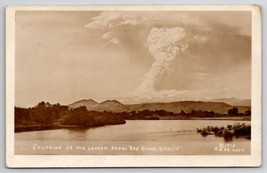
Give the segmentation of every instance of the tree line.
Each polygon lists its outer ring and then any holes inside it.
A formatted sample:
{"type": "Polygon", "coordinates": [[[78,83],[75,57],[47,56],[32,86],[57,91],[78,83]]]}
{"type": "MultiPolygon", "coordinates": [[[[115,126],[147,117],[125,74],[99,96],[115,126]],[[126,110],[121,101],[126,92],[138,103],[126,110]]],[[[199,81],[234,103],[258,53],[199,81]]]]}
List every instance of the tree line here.
{"type": "Polygon", "coordinates": [[[123,124],[126,122],[123,118],[116,114],[111,112],[106,112],[88,111],[85,106],[80,107],[72,109],[69,109],[68,106],[63,106],[59,104],[52,104],[43,102],[39,102],[35,107],[29,108],[23,108],[15,107],[15,129],[19,130],[19,127],[23,129],[28,127],[30,128],[35,127],[39,128],[40,127],[54,128],[59,127],[94,127],[106,125],[117,124],[123,124]]]}
{"type": "Polygon", "coordinates": [[[73,126],[84,127],[93,127],[106,125],[117,124],[123,124],[127,121],[124,120],[147,120],[170,119],[189,119],[192,117],[209,117],[228,116],[247,115],[251,114],[250,109],[244,113],[239,113],[238,108],[234,107],[228,110],[228,114],[220,114],[213,111],[191,110],[190,112],[186,112],[182,109],[180,113],[169,112],[163,109],[159,110],[146,110],[126,112],[122,112],[118,113],[106,111],[101,112],[97,111],[90,111],[84,106],[72,109],[67,106],[61,105],[59,103],[55,104],[51,104],[47,102],[42,101],[34,107],[30,108],[23,108],[15,107],[15,128],[19,129],[20,128],[45,127],[49,128],[56,127],[69,127],[73,126]]]}

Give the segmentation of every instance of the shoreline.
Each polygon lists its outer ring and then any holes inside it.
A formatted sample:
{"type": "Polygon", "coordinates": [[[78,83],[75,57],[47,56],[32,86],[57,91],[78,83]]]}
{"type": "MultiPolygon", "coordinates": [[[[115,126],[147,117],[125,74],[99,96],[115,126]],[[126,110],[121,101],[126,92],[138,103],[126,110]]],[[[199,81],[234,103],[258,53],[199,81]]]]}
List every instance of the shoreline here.
{"type": "MultiPolygon", "coordinates": [[[[97,126],[89,126],[91,127],[85,126],[77,126],[69,125],[51,126],[37,126],[19,127],[15,127],[14,132],[17,133],[35,131],[51,130],[66,129],[85,129],[101,127],[105,126],[114,125],[122,125],[127,123],[125,122],[126,123],[110,124],[103,125],[97,126]]],[[[202,118],[197,117],[195,118],[176,119],[159,119],[155,120],[151,119],[129,119],[131,120],[126,119],[125,121],[136,121],[140,120],[145,121],[149,120],[151,121],[170,120],[208,120],[216,120],[221,121],[219,120],[230,121],[251,121],[251,117],[250,116],[248,120],[248,117],[244,118],[245,117],[220,117],[216,118],[212,117],[202,118]]]]}
{"type": "Polygon", "coordinates": [[[89,126],[91,127],[85,126],[77,126],[67,125],[57,126],[41,127],[27,127],[15,128],[15,133],[27,132],[34,131],[41,131],[50,130],[67,129],[84,129],[95,128],[107,126],[116,125],[122,125],[126,123],[127,122],[120,124],[109,124],[97,126],[89,126]]]}
{"type": "Polygon", "coordinates": [[[233,118],[226,117],[228,118],[222,117],[218,117],[220,118],[193,118],[190,120],[220,120],[235,121],[251,121],[251,117],[231,117],[233,118]]]}

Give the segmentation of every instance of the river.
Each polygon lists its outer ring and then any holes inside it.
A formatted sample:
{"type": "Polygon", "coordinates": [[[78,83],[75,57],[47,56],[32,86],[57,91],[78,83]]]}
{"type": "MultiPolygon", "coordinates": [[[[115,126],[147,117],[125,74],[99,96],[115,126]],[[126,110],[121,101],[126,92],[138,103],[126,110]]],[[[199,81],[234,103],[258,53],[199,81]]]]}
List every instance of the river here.
{"type": "Polygon", "coordinates": [[[63,129],[25,132],[15,133],[15,154],[22,155],[50,154],[61,155],[146,155],[245,155],[250,154],[250,140],[240,138],[226,143],[223,138],[212,135],[204,137],[197,133],[195,129],[210,126],[224,126],[238,122],[247,124],[251,122],[247,121],[208,120],[127,120],[126,124],[120,125],[113,125],[93,128],[81,129],[63,129]]]}

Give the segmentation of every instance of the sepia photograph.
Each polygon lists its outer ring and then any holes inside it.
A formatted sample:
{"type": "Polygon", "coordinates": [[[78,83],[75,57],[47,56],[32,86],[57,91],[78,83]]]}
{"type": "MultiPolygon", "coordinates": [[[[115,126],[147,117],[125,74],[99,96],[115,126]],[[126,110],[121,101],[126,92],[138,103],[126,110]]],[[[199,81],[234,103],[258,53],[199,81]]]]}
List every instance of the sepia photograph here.
{"type": "Polygon", "coordinates": [[[80,7],[70,6],[38,6],[13,6],[7,8],[7,81],[7,153],[9,166],[30,167],[67,167],[156,166],[259,166],[261,162],[261,103],[260,10],[259,6],[177,6],[84,6],[80,7]],[[36,163],[38,159],[52,159],[47,163],[36,163]],[[85,159],[79,163],[78,156],[85,159]],[[71,164],[71,157],[75,160],[71,164]],[[133,160],[141,157],[139,161],[133,160]]]}

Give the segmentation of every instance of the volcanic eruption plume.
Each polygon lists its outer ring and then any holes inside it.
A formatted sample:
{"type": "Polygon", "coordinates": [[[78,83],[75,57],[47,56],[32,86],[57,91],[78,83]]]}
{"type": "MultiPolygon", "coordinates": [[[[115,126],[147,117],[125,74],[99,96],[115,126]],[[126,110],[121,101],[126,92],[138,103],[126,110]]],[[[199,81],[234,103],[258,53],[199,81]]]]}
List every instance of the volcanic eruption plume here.
{"type": "Polygon", "coordinates": [[[160,77],[168,71],[170,67],[175,61],[178,58],[182,59],[179,56],[182,52],[186,50],[189,44],[185,41],[186,33],[182,27],[164,28],[159,28],[155,27],[153,28],[152,28],[148,36],[147,41],[149,51],[151,54],[155,59],[155,60],[150,69],[143,77],[141,83],[137,89],[137,91],[142,92],[151,92],[155,91],[155,88],[160,79],[160,77]]]}

